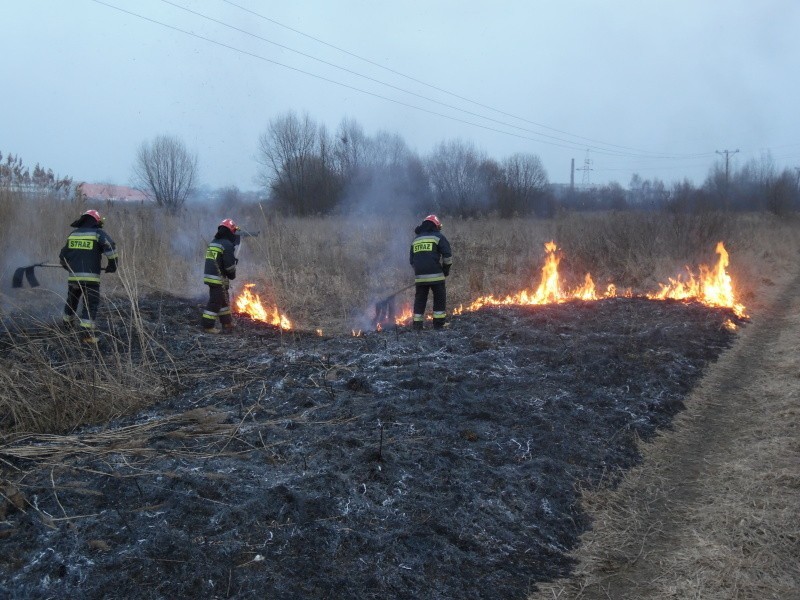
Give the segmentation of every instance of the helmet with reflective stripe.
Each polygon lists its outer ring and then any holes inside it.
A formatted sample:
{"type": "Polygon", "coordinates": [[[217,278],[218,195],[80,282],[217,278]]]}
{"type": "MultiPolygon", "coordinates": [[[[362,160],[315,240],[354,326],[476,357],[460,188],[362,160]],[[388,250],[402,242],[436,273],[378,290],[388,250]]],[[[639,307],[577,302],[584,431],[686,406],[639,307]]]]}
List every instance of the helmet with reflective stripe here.
{"type": "Polygon", "coordinates": [[[82,213],[81,217],[85,216],[89,216],[93,217],[96,221],[98,225],[102,226],[104,222],[103,218],[97,210],[91,209],[82,213]]]}
{"type": "Polygon", "coordinates": [[[239,229],[238,225],[230,218],[225,218],[227,219],[223,219],[219,225],[219,227],[223,227],[227,228],[230,232],[235,234],[239,229]]]}
{"type": "Polygon", "coordinates": [[[423,221],[430,221],[436,226],[437,230],[441,230],[442,229],[442,225],[440,221],[436,215],[435,214],[431,214],[426,217],[423,221]]]}

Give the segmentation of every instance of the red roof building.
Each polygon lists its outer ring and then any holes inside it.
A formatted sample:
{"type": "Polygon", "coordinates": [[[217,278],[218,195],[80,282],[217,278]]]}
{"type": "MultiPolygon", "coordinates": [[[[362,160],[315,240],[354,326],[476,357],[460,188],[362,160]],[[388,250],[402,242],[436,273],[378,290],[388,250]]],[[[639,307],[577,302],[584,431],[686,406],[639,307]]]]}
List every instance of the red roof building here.
{"type": "Polygon", "coordinates": [[[91,202],[104,202],[108,201],[119,202],[151,202],[151,198],[141,191],[136,189],[127,187],[107,184],[91,184],[83,182],[77,186],[77,193],[85,200],[91,202]]]}

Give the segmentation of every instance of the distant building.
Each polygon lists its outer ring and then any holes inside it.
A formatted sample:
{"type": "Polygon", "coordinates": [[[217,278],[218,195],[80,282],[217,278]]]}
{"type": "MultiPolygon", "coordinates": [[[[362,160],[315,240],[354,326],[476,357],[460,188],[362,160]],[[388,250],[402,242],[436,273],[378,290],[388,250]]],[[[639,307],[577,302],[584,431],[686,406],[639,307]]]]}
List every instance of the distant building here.
{"type": "Polygon", "coordinates": [[[76,186],[76,192],[79,198],[88,202],[128,202],[149,203],[153,200],[142,191],[129,187],[106,184],[91,184],[84,182],[76,186]]]}

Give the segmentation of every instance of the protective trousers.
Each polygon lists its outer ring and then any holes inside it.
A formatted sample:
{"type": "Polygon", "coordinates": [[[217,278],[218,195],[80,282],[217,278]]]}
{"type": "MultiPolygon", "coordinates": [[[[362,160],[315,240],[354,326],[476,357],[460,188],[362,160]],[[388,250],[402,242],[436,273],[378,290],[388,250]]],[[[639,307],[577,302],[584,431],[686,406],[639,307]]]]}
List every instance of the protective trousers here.
{"type": "Polygon", "coordinates": [[[209,300],[202,316],[202,324],[205,329],[214,329],[217,318],[222,325],[228,325],[232,323],[231,308],[230,309],[228,287],[220,285],[209,285],[209,300]]]}
{"type": "Polygon", "coordinates": [[[436,330],[445,326],[446,315],[446,289],[444,280],[432,283],[417,283],[416,287],[413,314],[413,325],[414,329],[422,329],[424,316],[429,290],[433,292],[433,325],[436,330]]]}
{"type": "Polygon", "coordinates": [[[93,329],[95,326],[95,321],[100,300],[99,283],[93,282],[70,282],[68,285],[67,297],[64,309],[63,319],[65,323],[73,323],[77,320],[81,328],[88,329],[93,329]],[[79,317],[78,307],[82,297],[83,299],[83,307],[79,317]]]}

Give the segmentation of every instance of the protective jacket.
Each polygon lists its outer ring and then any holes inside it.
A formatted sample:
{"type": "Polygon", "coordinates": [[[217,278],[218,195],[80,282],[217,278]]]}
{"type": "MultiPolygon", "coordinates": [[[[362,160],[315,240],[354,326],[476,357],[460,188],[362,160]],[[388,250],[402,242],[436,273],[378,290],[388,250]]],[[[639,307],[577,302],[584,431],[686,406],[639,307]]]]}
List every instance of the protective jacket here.
{"type": "Polygon", "coordinates": [[[452,264],[452,255],[449,242],[443,234],[437,230],[436,225],[429,221],[425,221],[415,229],[416,236],[411,245],[410,254],[410,264],[414,267],[415,275],[415,283],[433,283],[444,280],[452,264]]]}
{"type": "Polygon", "coordinates": [[[204,274],[204,283],[214,286],[229,286],[229,280],[235,279],[236,273],[236,263],[234,242],[227,238],[217,236],[209,245],[206,252],[204,274]]]}
{"type": "Polygon", "coordinates": [[[109,262],[110,270],[115,270],[118,255],[115,244],[109,235],[98,226],[80,226],[69,234],[66,244],[60,252],[59,257],[61,265],[70,272],[68,282],[77,282],[100,283],[101,258],[104,254],[109,262]]]}

